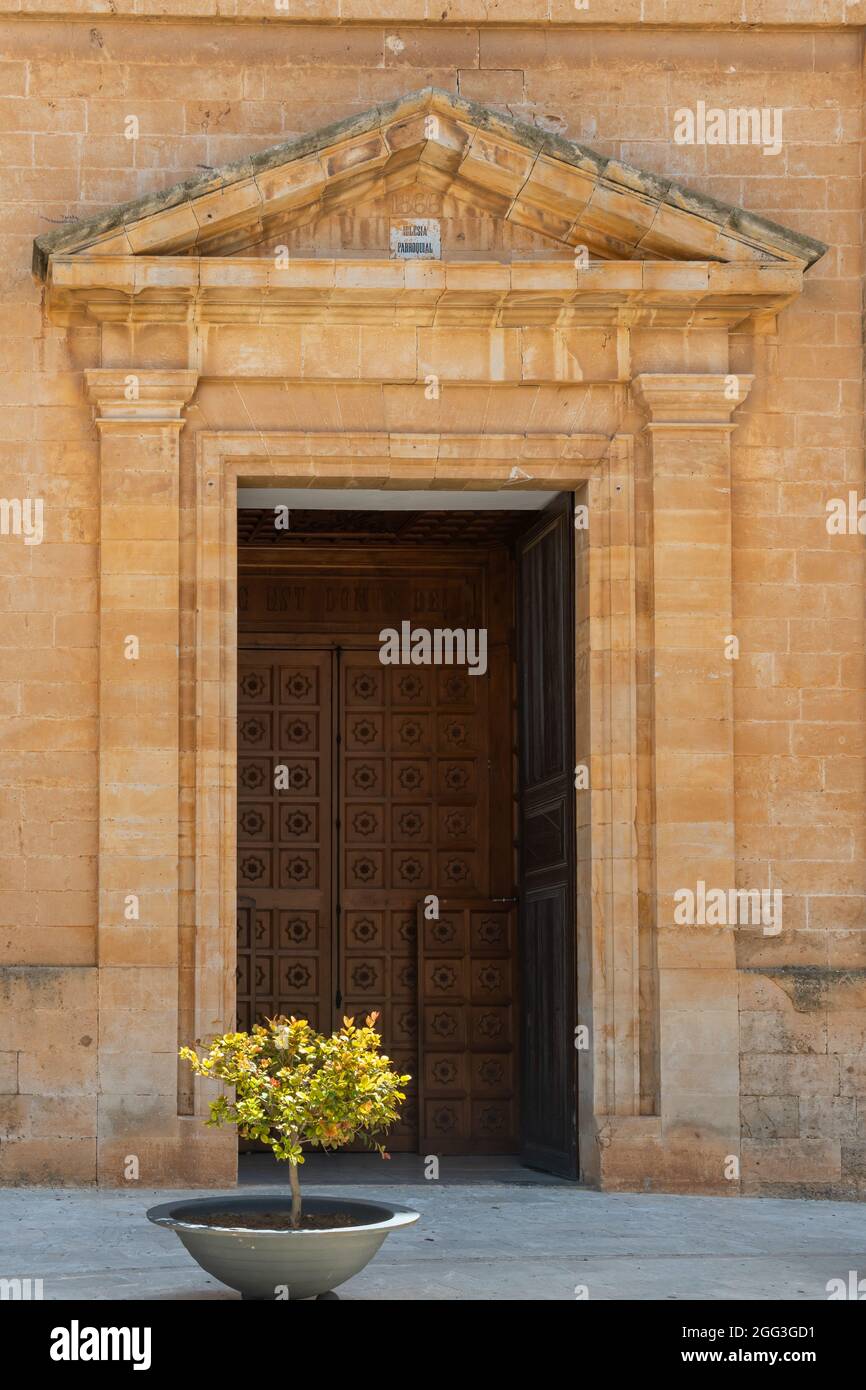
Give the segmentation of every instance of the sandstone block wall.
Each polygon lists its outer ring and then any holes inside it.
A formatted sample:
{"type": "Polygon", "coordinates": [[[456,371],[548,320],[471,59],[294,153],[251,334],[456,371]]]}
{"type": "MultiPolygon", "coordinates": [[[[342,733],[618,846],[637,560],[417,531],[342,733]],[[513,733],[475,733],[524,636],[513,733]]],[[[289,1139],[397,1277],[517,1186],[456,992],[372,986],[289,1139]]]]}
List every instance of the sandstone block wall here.
{"type": "MultiPolygon", "coordinates": [[[[734,29],[726,5],[658,7],[599,3],[579,12],[562,0],[427,7],[408,0],[392,11],[372,0],[323,0],[280,16],[272,4],[169,0],[159,4],[46,0],[39,13],[0,3],[0,498],[44,498],[45,536],[40,546],[0,535],[0,1181],[96,1181],[97,1033],[96,885],[98,444],[82,373],[101,364],[97,328],[50,325],[30,269],[32,239],[66,219],[78,218],[427,85],[446,88],[819,238],[830,247],[773,335],[735,334],[731,369],[756,377],[733,440],[733,628],[741,644],[734,676],[737,882],[744,887],[779,887],[785,896],[782,935],[738,937],[742,1170],[746,1192],[857,1195],[866,1191],[866,780],[864,776],[864,555],[862,535],[828,535],[826,502],[866,488],[862,448],[863,34],[840,3],[816,16],[791,3],[754,3],[746,17],[756,28],[734,29]],[[782,149],[677,144],[675,112],[702,101],[709,107],[765,107],[783,111],[782,149]]],[[[134,1057],[137,1001],[117,1043],[134,1057]]],[[[681,1004],[699,1022],[703,1000],[681,1004]]],[[[683,359],[647,370],[684,370],[683,359]]],[[[321,352],[343,350],[322,338],[321,352]]]]}

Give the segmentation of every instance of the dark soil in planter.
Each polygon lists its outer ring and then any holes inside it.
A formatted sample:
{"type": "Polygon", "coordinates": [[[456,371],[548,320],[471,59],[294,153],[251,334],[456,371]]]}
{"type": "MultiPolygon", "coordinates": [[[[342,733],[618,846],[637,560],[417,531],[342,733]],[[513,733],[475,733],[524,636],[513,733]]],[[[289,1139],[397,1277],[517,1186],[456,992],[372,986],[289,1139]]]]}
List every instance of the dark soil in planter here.
{"type": "Polygon", "coordinates": [[[223,1227],[247,1230],[269,1230],[288,1231],[293,1229],[306,1230],[326,1230],[352,1228],[369,1225],[372,1219],[368,1216],[357,1216],[340,1212],[302,1214],[299,1227],[292,1227],[290,1211],[285,1208],[272,1211],[258,1210],[247,1212],[237,1210],[208,1213],[196,1216],[194,1224],[209,1227],[223,1227]]]}

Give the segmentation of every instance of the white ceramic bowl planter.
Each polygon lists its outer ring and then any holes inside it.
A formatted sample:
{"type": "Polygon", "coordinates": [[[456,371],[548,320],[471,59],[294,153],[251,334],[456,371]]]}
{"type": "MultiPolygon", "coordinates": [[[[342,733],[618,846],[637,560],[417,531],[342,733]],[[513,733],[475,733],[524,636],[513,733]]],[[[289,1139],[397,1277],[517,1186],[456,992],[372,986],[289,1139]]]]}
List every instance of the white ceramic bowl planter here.
{"type": "Polygon", "coordinates": [[[240,1224],[204,1224],[217,1216],[291,1213],[291,1196],[233,1196],[171,1201],[146,1211],[151,1222],[174,1230],[187,1250],[202,1268],[249,1300],[291,1300],[337,1297],[332,1291],[366,1266],[390,1232],[416,1223],[420,1213],[392,1203],[328,1197],[304,1197],[303,1217],[335,1217],[355,1224],[316,1229],[289,1229],[245,1228],[240,1224]]]}

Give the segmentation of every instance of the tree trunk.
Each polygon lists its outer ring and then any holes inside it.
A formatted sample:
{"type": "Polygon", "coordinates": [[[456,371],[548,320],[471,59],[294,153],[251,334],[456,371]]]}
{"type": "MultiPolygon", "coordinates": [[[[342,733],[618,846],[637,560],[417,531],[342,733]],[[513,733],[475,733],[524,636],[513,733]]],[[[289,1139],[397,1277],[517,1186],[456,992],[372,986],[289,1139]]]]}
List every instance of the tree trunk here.
{"type": "Polygon", "coordinates": [[[300,1224],[302,1205],[301,1192],[297,1164],[289,1161],[289,1173],[292,1196],[291,1223],[293,1228],[297,1229],[300,1224]]]}

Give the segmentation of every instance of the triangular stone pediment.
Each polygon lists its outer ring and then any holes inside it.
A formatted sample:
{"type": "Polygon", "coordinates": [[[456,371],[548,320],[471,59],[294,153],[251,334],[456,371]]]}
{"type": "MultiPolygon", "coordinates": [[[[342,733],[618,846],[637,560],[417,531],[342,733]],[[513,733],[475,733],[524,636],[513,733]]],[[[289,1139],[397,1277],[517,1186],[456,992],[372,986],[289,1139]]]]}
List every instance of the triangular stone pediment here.
{"type": "Polygon", "coordinates": [[[632,167],[443,91],[430,88],[185,182],[55,230],[34,242],[34,273],[47,279],[52,256],[196,256],[271,255],[278,239],[295,255],[356,253],[386,257],[389,219],[398,215],[441,218],[443,259],[573,258],[580,246],[594,259],[788,263],[806,269],[827,249],[820,242],[632,167]]]}

